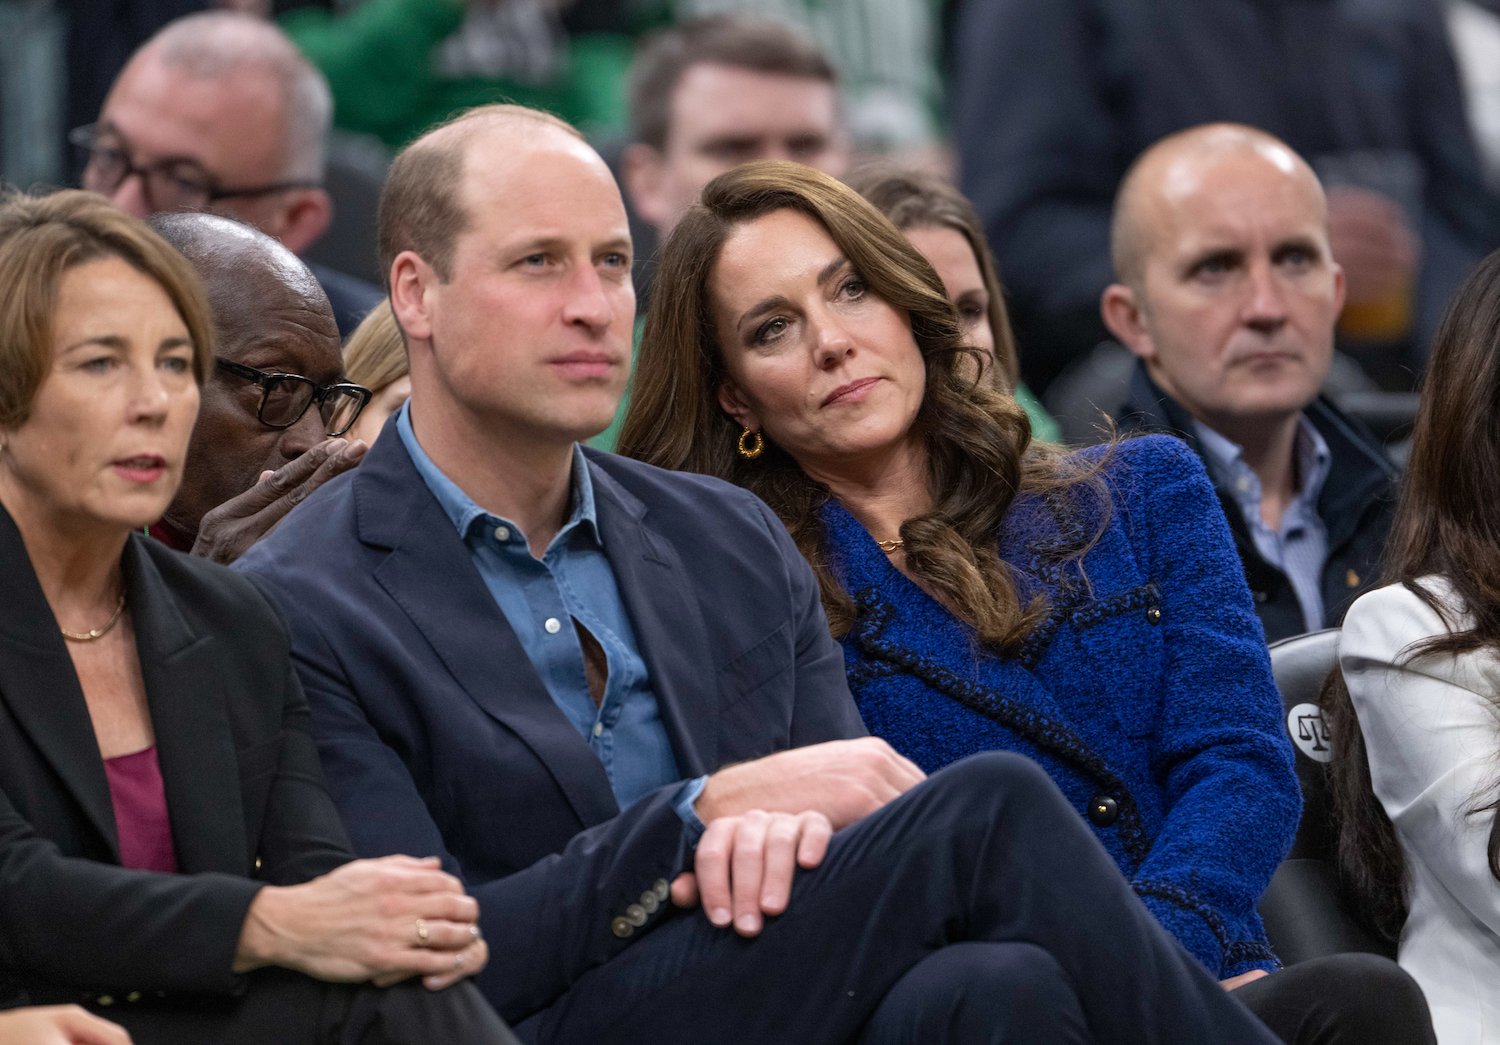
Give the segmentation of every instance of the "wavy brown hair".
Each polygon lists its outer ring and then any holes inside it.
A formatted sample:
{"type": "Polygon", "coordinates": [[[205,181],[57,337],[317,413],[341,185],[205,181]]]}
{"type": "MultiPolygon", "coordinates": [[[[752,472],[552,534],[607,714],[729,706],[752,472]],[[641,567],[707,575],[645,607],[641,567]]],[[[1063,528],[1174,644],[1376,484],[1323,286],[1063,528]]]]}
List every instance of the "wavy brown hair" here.
{"type": "MultiPolygon", "coordinates": [[[[982,643],[1003,653],[1014,653],[1049,608],[1040,596],[1022,605],[1014,579],[996,549],[1001,519],[1019,491],[1054,494],[1086,484],[1101,500],[1107,518],[1107,496],[1094,470],[1072,467],[1051,447],[1031,446],[1028,418],[1007,392],[977,381],[974,357],[936,273],[895,226],[849,187],[814,169],[786,162],[757,162],[716,177],[676,227],[663,248],[636,367],[632,397],[618,444],[619,452],[660,466],[719,476],[753,491],[774,509],[815,571],[834,635],[845,635],[855,620],[854,602],[833,575],[819,508],[831,494],[804,473],[793,458],[767,438],[763,456],[749,461],[735,452],[741,428],[719,407],[718,390],[729,377],[715,329],[709,281],[732,230],[782,208],[798,211],[819,222],[872,293],[905,312],[925,364],[926,391],[913,428],[925,444],[934,510],[906,520],[900,528],[907,564],[945,604],[974,626],[982,643]]],[[[1091,537],[1072,550],[1081,556],[1091,537]]]]}
{"type": "Polygon", "coordinates": [[[935,174],[877,163],[861,168],[849,177],[849,184],[903,231],[922,228],[942,228],[957,232],[965,238],[974,256],[988,297],[987,318],[994,340],[995,374],[1012,391],[1020,381],[1018,355],[998,273],[981,221],[971,202],[953,185],[935,174]]]}
{"type": "MultiPolygon", "coordinates": [[[[1383,582],[1403,584],[1437,612],[1449,629],[1400,651],[1407,658],[1500,649],[1500,417],[1500,253],[1487,256],[1458,291],[1438,331],[1428,364],[1414,430],[1412,448],[1383,562],[1383,582]],[[1457,599],[1456,604],[1423,585],[1422,577],[1442,576],[1457,599]]],[[[1395,831],[1373,790],[1365,745],[1346,685],[1336,670],[1325,687],[1321,701],[1336,743],[1331,775],[1340,869],[1366,922],[1394,939],[1407,915],[1407,874],[1395,831]]],[[[1488,837],[1488,859],[1492,875],[1500,881],[1500,817],[1495,817],[1488,837]]],[[[1469,815],[1500,813],[1500,802],[1494,793],[1476,796],[1469,815]]]]}

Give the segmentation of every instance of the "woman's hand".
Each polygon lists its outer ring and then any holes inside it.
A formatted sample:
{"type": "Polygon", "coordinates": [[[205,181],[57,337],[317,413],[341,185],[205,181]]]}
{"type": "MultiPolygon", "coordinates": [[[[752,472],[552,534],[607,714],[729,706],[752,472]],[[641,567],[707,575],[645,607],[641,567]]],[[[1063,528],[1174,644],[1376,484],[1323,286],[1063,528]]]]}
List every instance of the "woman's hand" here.
{"type": "Polygon", "coordinates": [[[0,1013],[0,1040],[9,1045],[130,1045],[132,1039],[124,1029],[89,1013],[77,1006],[50,1006],[18,1009],[0,1013]]]}
{"type": "Polygon", "coordinates": [[[373,981],[377,986],[387,986],[419,974],[429,989],[441,989],[480,970],[488,960],[487,946],[478,932],[478,902],[465,894],[461,881],[441,870],[437,858],[390,857],[351,862],[324,876],[294,887],[264,887],[252,902],[242,930],[234,968],[239,973],[270,965],[287,967],[321,980],[341,982],[373,981]]]}

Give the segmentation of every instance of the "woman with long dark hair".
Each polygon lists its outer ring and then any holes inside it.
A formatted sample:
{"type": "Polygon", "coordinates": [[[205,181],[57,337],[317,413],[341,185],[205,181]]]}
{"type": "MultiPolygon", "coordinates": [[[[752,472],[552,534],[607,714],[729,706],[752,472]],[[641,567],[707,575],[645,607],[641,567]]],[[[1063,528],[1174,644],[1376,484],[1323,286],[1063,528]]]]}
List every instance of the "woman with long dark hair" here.
{"type": "Polygon", "coordinates": [[[1485,259],[1457,294],[1436,338],[1428,365],[1393,530],[1385,550],[1384,586],[1356,600],[1345,618],[1341,643],[1342,681],[1333,679],[1323,700],[1337,750],[1333,771],[1341,866],[1369,923],[1399,940],[1398,959],[1426,992],[1441,1045],[1500,1044],[1500,820],[1496,816],[1500,771],[1500,257],[1499,252],[1485,259]]]}
{"type": "Polygon", "coordinates": [[[1340,959],[1280,974],[1254,907],[1296,831],[1299,796],[1264,642],[1222,512],[1197,456],[1175,439],[1147,436],[1072,454],[1031,442],[1024,414],[1005,388],[985,380],[935,271],[894,226],[849,188],[807,167],[758,162],[714,179],[663,249],[620,450],[655,464],[716,475],[753,490],[777,512],[817,575],[830,624],[843,645],[851,689],[869,728],[929,772],[979,751],[1002,749],[1029,755],[1047,771],[1162,925],[1288,1042],[1415,1042],[1429,1040],[1424,1006],[1409,981],[1390,962],[1340,959]]]}

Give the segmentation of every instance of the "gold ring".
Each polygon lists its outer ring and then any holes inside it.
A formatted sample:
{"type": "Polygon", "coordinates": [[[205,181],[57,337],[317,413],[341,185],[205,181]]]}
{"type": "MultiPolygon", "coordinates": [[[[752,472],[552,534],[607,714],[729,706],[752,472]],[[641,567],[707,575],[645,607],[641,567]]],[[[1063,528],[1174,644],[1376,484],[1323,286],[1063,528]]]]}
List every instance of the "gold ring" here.
{"type": "Polygon", "coordinates": [[[427,922],[421,918],[417,918],[415,924],[416,934],[419,946],[425,946],[429,943],[430,935],[429,928],[427,922]]]}

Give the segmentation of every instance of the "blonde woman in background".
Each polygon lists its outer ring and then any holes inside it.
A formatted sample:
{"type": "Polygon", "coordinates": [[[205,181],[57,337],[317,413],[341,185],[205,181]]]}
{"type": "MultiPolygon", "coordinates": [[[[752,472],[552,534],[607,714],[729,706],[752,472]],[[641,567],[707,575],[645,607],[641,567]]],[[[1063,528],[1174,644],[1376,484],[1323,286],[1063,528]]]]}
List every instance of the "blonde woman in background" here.
{"type": "Polygon", "coordinates": [[[348,435],[372,445],[389,417],[408,399],[411,389],[406,352],[401,332],[395,321],[388,298],[384,299],[360,324],[347,341],[344,353],[348,381],[368,387],[372,392],[371,400],[348,435]]]}

